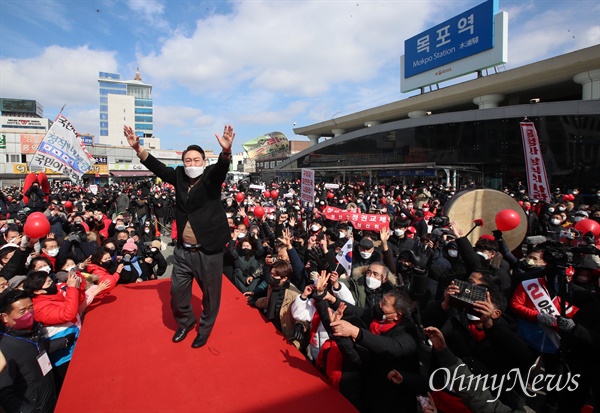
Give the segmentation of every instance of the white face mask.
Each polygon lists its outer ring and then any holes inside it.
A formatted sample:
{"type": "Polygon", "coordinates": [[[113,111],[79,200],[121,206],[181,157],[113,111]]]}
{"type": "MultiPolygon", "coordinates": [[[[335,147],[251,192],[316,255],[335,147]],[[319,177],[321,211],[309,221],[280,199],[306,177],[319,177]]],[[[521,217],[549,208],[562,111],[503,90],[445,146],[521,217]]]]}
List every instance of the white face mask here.
{"type": "Polygon", "coordinates": [[[145,233],[149,233],[151,231],[149,229],[145,229],[144,231],[145,233]]]}
{"type": "Polygon", "coordinates": [[[448,252],[449,257],[456,258],[458,255],[458,250],[453,249],[449,249],[448,252]]]}
{"type": "Polygon", "coordinates": [[[246,237],[246,233],[238,233],[238,238],[240,239],[246,237]]]}
{"type": "Polygon", "coordinates": [[[188,177],[192,179],[194,179],[203,174],[204,168],[203,166],[197,167],[199,166],[191,166],[189,167],[184,167],[185,172],[188,177]]]}
{"type": "Polygon", "coordinates": [[[397,237],[402,237],[404,235],[405,231],[401,229],[396,229],[395,228],[394,233],[397,237]]]}
{"type": "Polygon", "coordinates": [[[477,321],[481,320],[480,317],[478,317],[469,313],[467,313],[467,315],[466,315],[468,320],[471,321],[477,321]]]}
{"type": "Polygon", "coordinates": [[[346,234],[342,232],[339,232],[339,238],[341,239],[346,237],[346,234]]]}
{"type": "Polygon", "coordinates": [[[561,221],[557,219],[552,219],[551,222],[554,225],[559,225],[561,221]]]}
{"type": "Polygon", "coordinates": [[[486,261],[490,258],[487,253],[480,251],[479,251],[476,253],[483,257],[486,261]]]}
{"type": "Polygon", "coordinates": [[[45,266],[41,268],[37,270],[39,271],[49,273],[50,273],[51,269],[51,267],[46,265],[47,266],[45,266]]]}
{"type": "Polygon", "coordinates": [[[311,231],[315,232],[319,231],[320,227],[317,225],[312,225],[311,227],[311,231]]]}
{"type": "Polygon", "coordinates": [[[365,279],[366,285],[369,289],[374,290],[380,287],[382,283],[382,281],[372,277],[368,276],[367,275],[365,279]]]}
{"type": "Polygon", "coordinates": [[[373,252],[370,252],[360,251],[360,254],[363,259],[369,259],[371,257],[372,253],[373,252]]]}
{"type": "Polygon", "coordinates": [[[575,216],[573,220],[575,221],[573,222],[578,222],[583,220],[586,219],[582,216],[575,216]]]}
{"type": "Polygon", "coordinates": [[[53,249],[47,250],[47,252],[48,256],[52,257],[56,257],[58,255],[59,251],[58,247],[53,249]]]}
{"type": "Polygon", "coordinates": [[[69,272],[72,270],[73,270],[77,267],[74,265],[72,266],[70,266],[64,269],[64,271],[69,272]]]}

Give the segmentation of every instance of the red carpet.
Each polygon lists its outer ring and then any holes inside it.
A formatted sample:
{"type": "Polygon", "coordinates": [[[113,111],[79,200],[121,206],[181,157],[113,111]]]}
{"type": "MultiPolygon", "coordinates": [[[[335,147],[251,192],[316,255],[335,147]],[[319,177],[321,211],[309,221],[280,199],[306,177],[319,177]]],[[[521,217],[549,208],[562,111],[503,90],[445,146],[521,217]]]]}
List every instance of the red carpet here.
{"type": "MultiPolygon", "coordinates": [[[[265,322],[257,311],[246,304],[246,300],[230,282],[224,279],[220,313],[208,344],[199,350],[190,348],[196,332],[191,332],[184,341],[176,344],[171,342],[176,326],[170,308],[170,279],[119,286],[99,305],[88,311],[55,412],[256,412],[301,412],[308,413],[316,411],[349,412],[356,411],[348,401],[325,382],[313,366],[292,346],[287,344],[271,323],[265,322]]],[[[193,306],[198,315],[200,310],[200,292],[195,284],[193,306]]]]}

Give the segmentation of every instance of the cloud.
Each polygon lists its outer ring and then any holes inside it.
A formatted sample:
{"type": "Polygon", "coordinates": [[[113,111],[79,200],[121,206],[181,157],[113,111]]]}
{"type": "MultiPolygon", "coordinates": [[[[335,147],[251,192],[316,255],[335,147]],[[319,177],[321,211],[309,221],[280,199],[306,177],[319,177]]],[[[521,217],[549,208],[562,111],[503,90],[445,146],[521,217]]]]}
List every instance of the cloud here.
{"type": "Polygon", "coordinates": [[[169,28],[169,24],[163,17],[165,7],[161,2],[154,0],[128,0],[127,3],[128,8],[144,22],[143,29],[138,33],[142,33],[150,28],[153,30],[159,29],[164,30],[169,28]]]}
{"type": "MultiPolygon", "coordinates": [[[[117,65],[114,52],[98,51],[92,50],[85,46],[72,49],[55,46],[49,46],[41,55],[26,59],[0,59],[0,87],[3,97],[34,99],[38,101],[45,107],[59,108],[66,104],[70,106],[89,106],[94,102],[98,102],[98,71],[116,71],[117,65]]],[[[54,115],[46,113],[51,119],[54,115]]]]}
{"type": "Polygon", "coordinates": [[[184,128],[192,124],[196,126],[211,126],[214,120],[212,116],[204,114],[201,110],[189,107],[169,106],[154,106],[154,123],[164,126],[174,126],[180,128],[184,128]]]}
{"type": "Polygon", "coordinates": [[[164,41],[156,51],[137,57],[143,67],[156,82],[177,84],[197,93],[215,90],[242,88],[289,93],[298,96],[312,96],[329,91],[334,83],[365,81],[377,75],[379,70],[390,62],[398,60],[403,48],[403,40],[423,29],[422,22],[432,10],[433,5],[425,2],[414,3],[376,2],[363,3],[345,2],[256,2],[235,2],[232,12],[226,15],[212,15],[196,21],[196,30],[190,35],[178,34],[164,41]]]}

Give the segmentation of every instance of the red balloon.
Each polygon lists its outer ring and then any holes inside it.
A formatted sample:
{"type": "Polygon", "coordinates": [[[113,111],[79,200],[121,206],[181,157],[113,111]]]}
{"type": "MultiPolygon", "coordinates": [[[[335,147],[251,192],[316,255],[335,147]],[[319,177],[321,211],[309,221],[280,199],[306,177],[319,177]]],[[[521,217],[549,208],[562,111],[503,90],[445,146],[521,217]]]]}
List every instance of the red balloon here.
{"type": "Polygon", "coordinates": [[[222,184],[223,189],[224,188],[228,185],[224,182],[222,184]]]}
{"type": "Polygon", "coordinates": [[[332,192],[328,192],[327,194],[327,198],[332,199],[330,198],[334,198],[334,193],[332,192]]]}
{"type": "Polygon", "coordinates": [[[269,191],[264,191],[263,194],[265,197],[266,198],[270,198],[271,196],[271,192],[269,191]]]}
{"type": "Polygon", "coordinates": [[[575,229],[579,231],[583,234],[585,234],[589,232],[593,232],[594,237],[598,237],[600,234],[600,224],[595,221],[591,219],[583,219],[575,224],[575,229]]]}
{"type": "Polygon", "coordinates": [[[64,202],[64,206],[65,208],[68,212],[72,212],[73,207],[73,203],[69,200],[68,200],[64,202]]]}
{"type": "Polygon", "coordinates": [[[521,200],[519,200],[518,203],[520,206],[523,206],[524,202],[521,200]]]}
{"type": "Polygon", "coordinates": [[[271,193],[271,197],[274,199],[278,197],[279,193],[277,190],[272,190],[271,193]]]}
{"type": "Polygon", "coordinates": [[[500,231],[509,231],[516,228],[520,223],[521,219],[519,214],[515,211],[511,209],[506,209],[497,213],[495,218],[496,226],[500,231]]]}
{"type": "Polygon", "coordinates": [[[45,237],[50,231],[50,223],[44,214],[40,212],[35,212],[28,216],[23,229],[25,234],[30,238],[37,239],[45,237]]]}
{"type": "Polygon", "coordinates": [[[256,218],[260,219],[263,217],[265,212],[263,207],[261,206],[256,206],[254,209],[254,214],[256,218]]]}
{"type": "Polygon", "coordinates": [[[236,195],[236,201],[239,203],[241,203],[244,199],[245,196],[244,193],[240,192],[239,191],[236,195]]]}

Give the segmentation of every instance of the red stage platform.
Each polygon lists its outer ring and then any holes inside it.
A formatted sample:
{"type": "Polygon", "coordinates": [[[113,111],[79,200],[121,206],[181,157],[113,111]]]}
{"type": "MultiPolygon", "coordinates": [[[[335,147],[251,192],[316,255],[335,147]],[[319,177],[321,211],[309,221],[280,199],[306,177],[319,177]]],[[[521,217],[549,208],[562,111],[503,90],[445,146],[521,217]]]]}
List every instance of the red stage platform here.
{"type": "MultiPolygon", "coordinates": [[[[193,331],[182,343],[171,343],[176,326],[170,310],[170,279],[119,286],[101,303],[88,311],[55,412],[65,413],[122,412],[312,412],[316,411],[355,412],[354,407],[338,392],[327,384],[319,373],[293,346],[289,345],[270,323],[265,322],[257,311],[246,304],[246,298],[224,278],[220,313],[208,344],[201,349],[191,349],[191,343],[196,335],[193,331]]],[[[200,290],[195,286],[193,304],[197,314],[200,310],[200,290]]]]}

